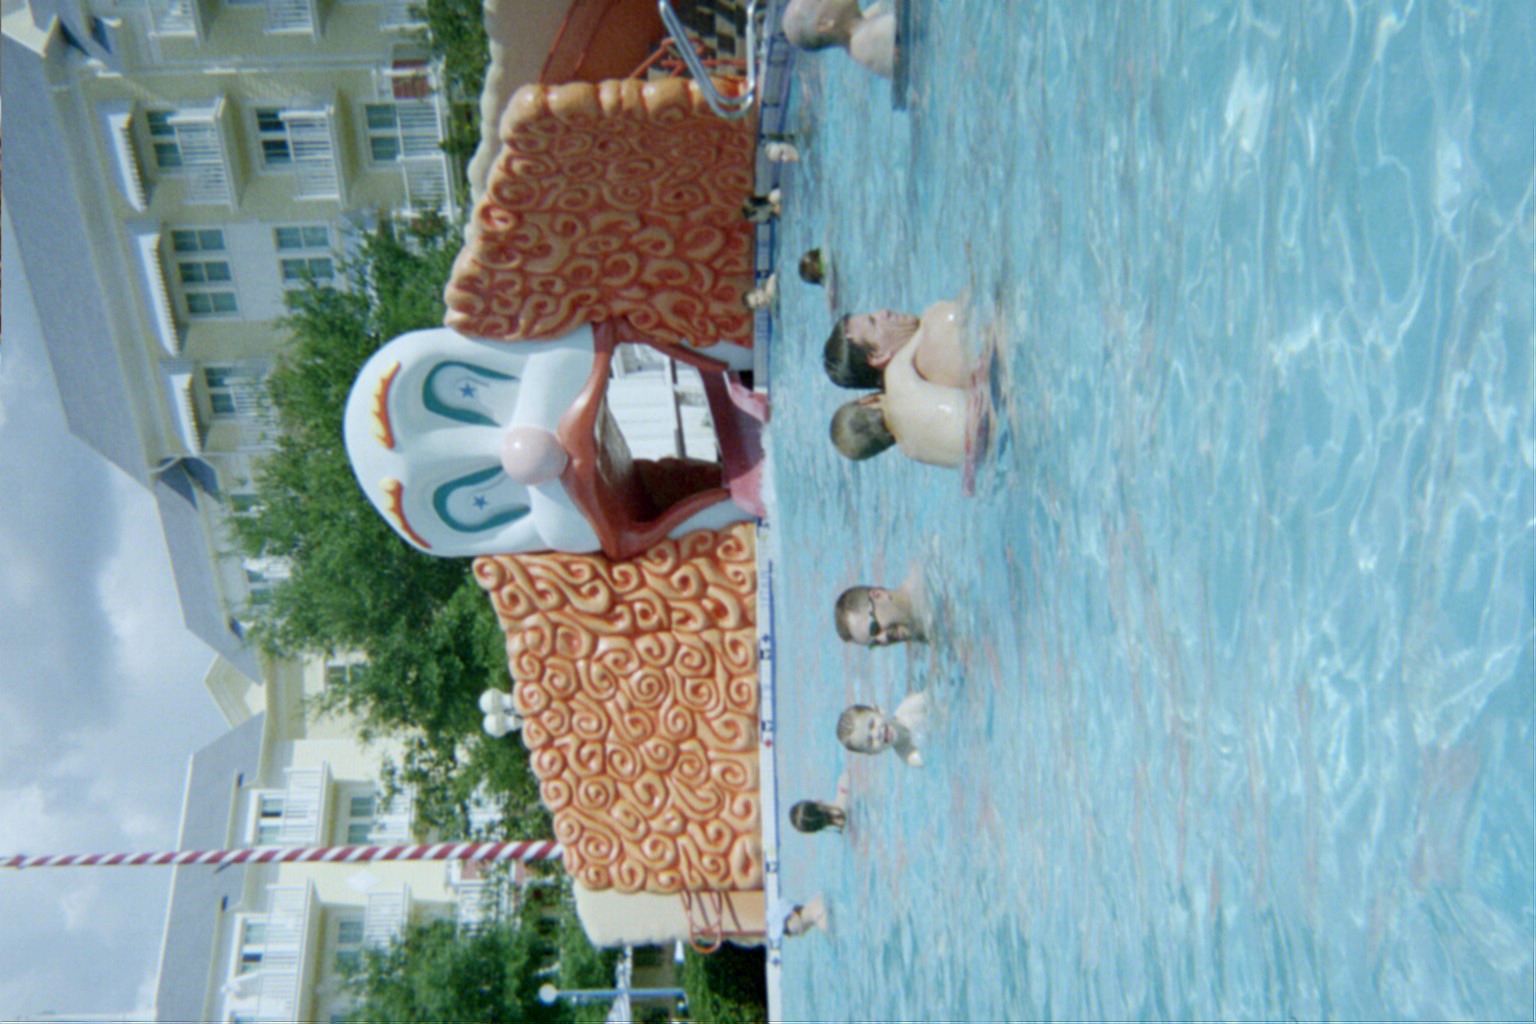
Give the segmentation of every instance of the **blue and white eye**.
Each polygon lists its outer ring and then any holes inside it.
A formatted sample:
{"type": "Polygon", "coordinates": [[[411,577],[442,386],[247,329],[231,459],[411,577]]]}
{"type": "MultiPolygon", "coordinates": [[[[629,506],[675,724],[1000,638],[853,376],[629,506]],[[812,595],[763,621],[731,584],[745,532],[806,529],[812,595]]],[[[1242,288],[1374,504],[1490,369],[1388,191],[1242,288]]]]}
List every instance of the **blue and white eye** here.
{"type": "Polygon", "coordinates": [[[528,515],[529,508],[526,488],[507,477],[499,466],[460,477],[439,486],[432,493],[432,505],[439,519],[455,532],[471,534],[495,529],[528,515]]]}
{"type": "Polygon", "coordinates": [[[423,384],[423,404],[430,412],[464,423],[486,426],[498,426],[509,421],[516,406],[518,389],[518,377],[459,360],[439,362],[429,373],[423,384]]]}

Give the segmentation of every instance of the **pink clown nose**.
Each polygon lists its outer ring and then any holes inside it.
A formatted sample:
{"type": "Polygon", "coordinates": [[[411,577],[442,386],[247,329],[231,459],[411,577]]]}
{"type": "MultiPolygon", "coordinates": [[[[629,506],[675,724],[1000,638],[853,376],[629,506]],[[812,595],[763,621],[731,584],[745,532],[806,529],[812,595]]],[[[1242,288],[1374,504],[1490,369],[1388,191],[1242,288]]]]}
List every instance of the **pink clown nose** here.
{"type": "Polygon", "coordinates": [[[542,484],[558,477],[568,463],[568,457],[555,434],[541,428],[530,426],[512,427],[505,435],[501,447],[501,465],[510,478],[526,485],[542,484]]]}

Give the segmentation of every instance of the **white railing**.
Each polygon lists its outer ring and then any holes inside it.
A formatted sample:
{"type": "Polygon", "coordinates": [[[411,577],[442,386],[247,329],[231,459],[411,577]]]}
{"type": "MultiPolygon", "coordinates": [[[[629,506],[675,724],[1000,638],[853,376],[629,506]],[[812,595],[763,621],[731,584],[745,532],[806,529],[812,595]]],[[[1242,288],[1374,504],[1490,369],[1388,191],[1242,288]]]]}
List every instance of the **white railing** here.
{"type": "Polygon", "coordinates": [[[295,199],[340,199],[340,182],[335,154],[330,111],[326,110],[283,111],[281,118],[287,129],[296,186],[295,199]]]}
{"type": "Polygon", "coordinates": [[[197,111],[178,111],[170,117],[168,123],[174,128],[182,162],[179,172],[186,184],[186,202],[194,204],[231,204],[233,200],[232,181],[217,120],[217,108],[197,111]]]}
{"type": "Polygon", "coordinates": [[[378,100],[392,105],[395,118],[394,131],[408,211],[415,212],[430,210],[447,211],[451,200],[450,163],[442,148],[446,132],[447,112],[439,89],[441,69],[423,59],[407,56],[398,58],[375,71],[375,92],[378,100]]]}
{"type": "Polygon", "coordinates": [[[258,971],[255,1003],[256,1017],[265,1020],[282,1021],[297,1020],[312,916],[315,904],[311,885],[268,888],[269,907],[266,919],[266,936],[261,965],[258,971]]]}
{"type": "Polygon", "coordinates": [[[370,842],[376,844],[404,844],[412,842],[413,808],[413,796],[408,792],[400,792],[391,797],[388,811],[376,812],[369,837],[370,842]]]}
{"type": "Polygon", "coordinates": [[[407,207],[409,211],[443,210],[448,204],[450,193],[446,160],[440,157],[433,160],[417,160],[404,163],[402,169],[405,185],[407,207]]]}
{"type": "Polygon", "coordinates": [[[502,888],[483,881],[465,882],[457,888],[456,923],[460,929],[471,930],[496,921],[504,914],[502,888]]]}
{"type": "Polygon", "coordinates": [[[439,157],[442,153],[441,144],[443,137],[441,114],[436,104],[429,99],[410,101],[395,101],[401,154],[403,158],[422,157],[439,157]]]}
{"type": "Polygon", "coordinates": [[[197,8],[197,0],[149,0],[148,6],[151,17],[152,31],[154,35],[166,37],[186,36],[201,37],[200,13],[197,8]]]}
{"type": "Polygon", "coordinates": [[[317,6],[318,0],[267,0],[266,9],[266,31],[270,33],[306,33],[313,36],[318,34],[319,22],[317,6]]]}
{"type": "Polygon", "coordinates": [[[378,947],[386,946],[403,932],[411,914],[411,896],[409,886],[402,884],[399,889],[369,891],[364,912],[363,945],[378,947]]]}
{"type": "Polygon", "coordinates": [[[287,774],[288,784],[283,796],[283,807],[278,833],[278,844],[286,846],[303,846],[320,845],[324,838],[323,828],[326,797],[330,784],[328,768],[290,770],[287,774]]]}
{"type": "Polygon", "coordinates": [[[387,30],[409,30],[422,27],[427,23],[420,15],[413,12],[413,8],[419,9],[425,5],[425,0],[390,0],[385,4],[380,20],[380,28],[387,30]]]}

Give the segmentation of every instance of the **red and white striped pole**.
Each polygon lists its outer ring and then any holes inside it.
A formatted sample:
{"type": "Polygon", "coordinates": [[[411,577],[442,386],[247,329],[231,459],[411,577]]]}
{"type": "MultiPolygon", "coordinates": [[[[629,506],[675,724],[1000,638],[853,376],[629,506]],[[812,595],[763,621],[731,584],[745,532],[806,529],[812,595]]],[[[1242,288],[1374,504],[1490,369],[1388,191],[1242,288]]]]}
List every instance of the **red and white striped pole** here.
{"type": "Polygon", "coordinates": [[[0,858],[0,868],[111,866],[206,865],[220,866],[248,863],[338,863],[349,864],[394,861],[466,861],[491,862],[552,860],[562,856],[562,847],[554,840],[509,842],[450,842],[437,844],[306,847],[283,847],[267,846],[235,849],[146,853],[43,855],[36,856],[16,855],[0,858]]]}

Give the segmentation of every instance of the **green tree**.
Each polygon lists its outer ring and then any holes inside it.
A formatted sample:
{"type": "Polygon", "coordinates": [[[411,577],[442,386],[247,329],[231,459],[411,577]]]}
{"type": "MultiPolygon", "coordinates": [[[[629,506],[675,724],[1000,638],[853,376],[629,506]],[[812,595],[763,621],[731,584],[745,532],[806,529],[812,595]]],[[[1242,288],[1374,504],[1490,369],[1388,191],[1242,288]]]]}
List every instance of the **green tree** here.
{"type": "Polygon", "coordinates": [[[348,1019],[368,1022],[523,1021],[603,1021],[609,1004],[545,1006],[538,998],[538,988],[549,981],[562,990],[612,986],[617,952],[592,948],[568,902],[553,904],[525,898],[513,919],[466,931],[446,919],[412,926],[388,948],[369,951],[350,983],[359,1000],[348,1019]]]}
{"type": "Polygon", "coordinates": [[[425,19],[427,41],[430,52],[442,61],[450,112],[442,147],[462,170],[471,158],[480,141],[479,104],[489,61],[489,42],[485,27],[481,0],[426,0],[415,10],[425,19]]]}
{"type": "Polygon", "coordinates": [[[482,782],[496,791],[525,835],[549,835],[523,746],[515,738],[491,742],[479,728],[478,694],[486,688],[508,688],[504,641],[491,606],[462,559],[440,559],[420,553],[397,537],[370,504],[353,477],[342,441],[343,408],[359,369],[380,345],[403,332],[443,323],[443,290],[462,239],[457,231],[436,218],[400,227],[387,220],[364,241],[347,290],[312,284],[290,296],[290,345],[269,379],[269,394],[281,431],[275,452],[262,461],[256,480],[259,513],[236,521],[237,538],[247,555],[284,558],[292,575],[255,614],[254,638],[273,655],[361,651],[369,661],[324,692],[318,709],[355,715],[364,738],[388,735],[406,739],[406,753],[389,771],[385,784],[416,789],[418,821],[447,835],[466,835],[469,795],[482,782]]]}
{"type": "Polygon", "coordinates": [[[412,926],[387,949],[368,951],[352,985],[360,1000],[347,1019],[362,1022],[388,1021],[397,1024],[458,1021],[506,1021],[551,1022],[561,1019],[557,1010],[539,1003],[537,968],[551,957],[552,946],[539,929],[508,922],[462,933],[452,921],[440,920],[412,926]]]}
{"type": "Polygon", "coordinates": [[[726,943],[713,953],[702,955],[691,949],[686,950],[681,982],[686,992],[690,1015],[695,1020],[723,1024],[757,1024],[767,1019],[767,992],[765,952],[762,948],[741,947],[726,943]]]}

